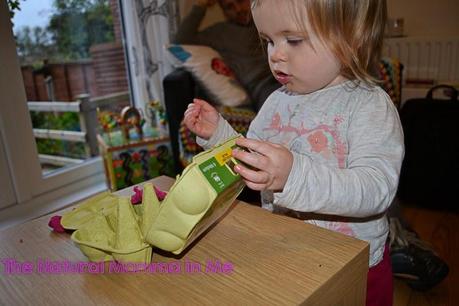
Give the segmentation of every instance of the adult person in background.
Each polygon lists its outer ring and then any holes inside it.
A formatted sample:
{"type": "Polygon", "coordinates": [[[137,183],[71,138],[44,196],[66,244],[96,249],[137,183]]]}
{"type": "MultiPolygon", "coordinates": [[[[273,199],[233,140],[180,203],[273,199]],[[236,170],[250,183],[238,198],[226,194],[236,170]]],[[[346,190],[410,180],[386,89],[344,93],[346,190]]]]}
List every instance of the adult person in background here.
{"type": "Polygon", "coordinates": [[[274,90],[280,87],[280,84],[275,80],[270,71],[266,57],[266,53],[261,45],[257,30],[252,20],[250,5],[250,0],[195,0],[190,12],[183,20],[173,41],[174,43],[183,44],[205,45],[214,49],[219,52],[225,62],[231,69],[234,73],[237,79],[245,89],[251,98],[252,104],[255,110],[259,109],[266,99],[274,90]],[[220,6],[225,16],[226,20],[217,23],[201,31],[199,29],[208,8],[216,4],[220,6]]]}

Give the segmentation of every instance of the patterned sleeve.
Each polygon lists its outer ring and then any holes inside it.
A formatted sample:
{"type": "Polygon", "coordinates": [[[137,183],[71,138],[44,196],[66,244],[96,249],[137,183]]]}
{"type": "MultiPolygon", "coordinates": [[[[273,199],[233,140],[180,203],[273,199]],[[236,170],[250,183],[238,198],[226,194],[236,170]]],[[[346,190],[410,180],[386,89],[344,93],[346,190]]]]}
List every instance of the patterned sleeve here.
{"type": "Polygon", "coordinates": [[[311,157],[299,152],[293,152],[294,158],[291,172],[282,193],[274,193],[274,204],[298,211],[358,217],[367,217],[382,213],[387,209],[396,193],[401,165],[404,151],[402,130],[397,111],[387,95],[382,90],[365,97],[366,101],[360,101],[359,106],[354,110],[347,134],[349,151],[346,168],[339,168],[312,161],[311,157]]]}

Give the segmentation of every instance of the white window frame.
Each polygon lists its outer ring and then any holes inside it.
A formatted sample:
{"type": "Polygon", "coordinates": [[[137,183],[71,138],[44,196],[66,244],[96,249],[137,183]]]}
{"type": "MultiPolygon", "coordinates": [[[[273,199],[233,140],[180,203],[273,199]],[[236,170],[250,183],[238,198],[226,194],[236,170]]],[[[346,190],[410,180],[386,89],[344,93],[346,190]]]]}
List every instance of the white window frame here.
{"type": "MultiPolygon", "coordinates": [[[[31,121],[26,101],[27,101],[19,62],[16,51],[16,47],[6,1],[0,1],[0,126],[2,139],[9,169],[10,178],[16,198],[16,203],[4,208],[0,208],[0,229],[4,227],[45,214],[63,207],[77,200],[106,189],[105,179],[102,161],[100,157],[91,158],[80,165],[70,166],[43,176],[33,134],[31,121]]],[[[4,189],[0,185],[0,192],[4,189]]]]}

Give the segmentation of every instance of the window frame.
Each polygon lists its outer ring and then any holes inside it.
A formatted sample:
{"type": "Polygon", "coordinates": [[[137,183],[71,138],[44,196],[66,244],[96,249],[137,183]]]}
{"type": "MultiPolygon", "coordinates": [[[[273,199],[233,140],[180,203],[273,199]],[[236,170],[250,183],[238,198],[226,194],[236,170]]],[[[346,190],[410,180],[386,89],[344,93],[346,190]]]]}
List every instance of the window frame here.
{"type": "MultiPolygon", "coordinates": [[[[16,198],[16,203],[0,209],[0,222],[9,214],[6,210],[15,211],[19,214],[24,213],[24,209],[19,209],[15,206],[27,203],[44,207],[48,204],[39,200],[53,201],[70,193],[80,193],[98,186],[97,190],[102,190],[105,184],[103,164],[101,157],[90,158],[81,164],[65,167],[43,176],[39,160],[31,123],[23,81],[9,14],[9,10],[6,1],[0,1],[0,40],[2,44],[0,51],[0,99],[0,126],[2,139],[9,170],[10,180],[12,184],[16,198]]],[[[70,203],[60,203],[62,207],[70,203]]],[[[60,208],[53,205],[53,209],[60,208]]]]}

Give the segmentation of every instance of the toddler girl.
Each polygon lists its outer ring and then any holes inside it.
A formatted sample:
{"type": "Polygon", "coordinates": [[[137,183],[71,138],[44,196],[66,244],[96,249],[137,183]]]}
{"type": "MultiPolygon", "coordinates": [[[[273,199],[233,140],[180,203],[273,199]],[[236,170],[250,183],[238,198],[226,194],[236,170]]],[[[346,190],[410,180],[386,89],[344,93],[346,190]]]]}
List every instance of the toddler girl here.
{"type": "MultiPolygon", "coordinates": [[[[246,138],[238,140],[237,144],[250,150],[234,150],[233,156],[251,167],[238,165],[234,168],[243,178],[249,188],[261,191],[263,206],[276,212],[294,214],[310,223],[370,242],[370,265],[367,288],[367,305],[392,305],[392,274],[386,244],[388,225],[385,213],[395,195],[404,151],[402,130],[396,109],[389,97],[377,84],[370,73],[379,59],[386,15],[386,2],[382,0],[252,0],[252,15],[261,38],[265,41],[270,68],[274,76],[283,86],[270,95],[251,124],[246,138]]],[[[236,133],[230,126],[206,101],[195,99],[185,113],[185,122],[188,128],[199,136],[198,143],[207,149],[236,133]]]]}

